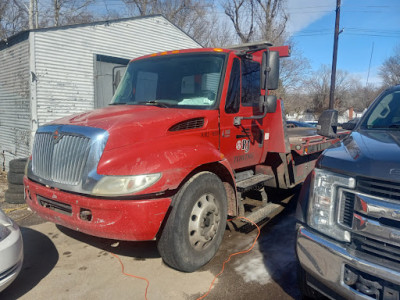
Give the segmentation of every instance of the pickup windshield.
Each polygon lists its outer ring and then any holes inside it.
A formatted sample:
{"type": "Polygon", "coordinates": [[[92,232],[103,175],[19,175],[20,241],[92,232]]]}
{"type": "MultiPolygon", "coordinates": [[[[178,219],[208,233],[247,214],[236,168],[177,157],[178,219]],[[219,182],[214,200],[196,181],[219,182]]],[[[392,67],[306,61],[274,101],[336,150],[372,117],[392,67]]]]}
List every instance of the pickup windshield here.
{"type": "Polygon", "coordinates": [[[206,109],[214,108],[216,103],[222,75],[225,59],[225,54],[197,54],[180,54],[148,58],[131,62],[112,100],[111,105],[155,105],[161,107],[172,107],[206,109]]]}
{"type": "Polygon", "coordinates": [[[366,129],[391,130],[400,130],[400,89],[392,89],[382,94],[377,102],[375,102],[373,108],[369,111],[368,115],[364,119],[361,128],[366,129]]]}

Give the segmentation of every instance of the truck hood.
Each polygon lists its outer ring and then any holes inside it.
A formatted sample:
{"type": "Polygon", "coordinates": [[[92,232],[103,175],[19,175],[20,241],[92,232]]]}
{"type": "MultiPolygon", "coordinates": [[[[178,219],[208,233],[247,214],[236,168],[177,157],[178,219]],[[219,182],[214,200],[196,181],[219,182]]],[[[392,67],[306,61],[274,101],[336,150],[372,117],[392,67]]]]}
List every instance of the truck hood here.
{"type": "Polygon", "coordinates": [[[317,163],[317,167],[325,168],[338,173],[343,173],[352,176],[359,176],[372,177],[378,179],[400,181],[400,131],[359,130],[354,132],[342,141],[337,144],[332,148],[326,150],[322,155],[317,163]]]}
{"type": "Polygon", "coordinates": [[[83,113],[74,115],[54,121],[50,124],[73,125],[100,128],[109,132],[109,138],[105,150],[109,150],[133,144],[145,140],[149,142],[167,134],[169,129],[176,124],[186,120],[203,117],[205,116],[205,110],[197,110],[165,108],[155,106],[131,105],[121,105],[117,106],[112,106],[83,113]]]}

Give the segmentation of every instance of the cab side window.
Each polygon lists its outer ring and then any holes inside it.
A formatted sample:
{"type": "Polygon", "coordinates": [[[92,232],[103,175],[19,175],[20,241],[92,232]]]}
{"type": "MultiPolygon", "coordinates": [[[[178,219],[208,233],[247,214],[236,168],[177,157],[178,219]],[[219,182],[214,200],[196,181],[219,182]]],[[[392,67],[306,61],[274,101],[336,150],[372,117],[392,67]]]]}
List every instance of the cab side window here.
{"type": "Polygon", "coordinates": [[[259,101],[260,93],[260,63],[244,59],[242,61],[242,106],[257,106],[259,101]]]}
{"type": "Polygon", "coordinates": [[[240,62],[238,58],[235,58],[233,62],[229,85],[227,93],[225,109],[226,113],[230,113],[230,114],[239,112],[240,102],[240,62]]]}

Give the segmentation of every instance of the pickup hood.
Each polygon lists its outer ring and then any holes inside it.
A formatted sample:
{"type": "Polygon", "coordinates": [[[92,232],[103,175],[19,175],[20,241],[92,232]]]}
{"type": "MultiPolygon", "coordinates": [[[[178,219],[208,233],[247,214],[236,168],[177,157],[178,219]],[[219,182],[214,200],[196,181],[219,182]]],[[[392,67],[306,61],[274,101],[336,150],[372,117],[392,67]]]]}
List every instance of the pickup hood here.
{"type": "Polygon", "coordinates": [[[112,106],[83,113],[59,119],[50,124],[73,125],[100,128],[109,132],[109,138],[105,150],[110,150],[137,143],[137,142],[150,141],[167,135],[170,128],[174,125],[183,121],[201,117],[205,118],[204,125],[206,125],[206,120],[205,115],[210,111],[202,110],[192,110],[184,109],[164,108],[155,106],[131,105],[122,105],[118,106],[112,106]]]}
{"type": "Polygon", "coordinates": [[[334,172],[341,173],[352,176],[362,176],[385,180],[400,181],[400,131],[363,130],[353,132],[342,141],[337,144],[332,148],[326,150],[320,158],[317,164],[318,167],[329,169],[334,172]]]}

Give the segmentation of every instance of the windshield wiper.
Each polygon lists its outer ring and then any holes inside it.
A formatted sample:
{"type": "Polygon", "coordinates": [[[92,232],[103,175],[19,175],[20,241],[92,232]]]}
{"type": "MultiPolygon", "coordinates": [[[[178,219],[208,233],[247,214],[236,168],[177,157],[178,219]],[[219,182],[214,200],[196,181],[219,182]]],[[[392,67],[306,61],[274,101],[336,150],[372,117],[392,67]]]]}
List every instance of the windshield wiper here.
{"type": "Polygon", "coordinates": [[[162,102],[155,100],[151,100],[147,101],[139,102],[137,103],[139,104],[154,105],[166,108],[169,108],[170,106],[163,102],[162,102]]]}

